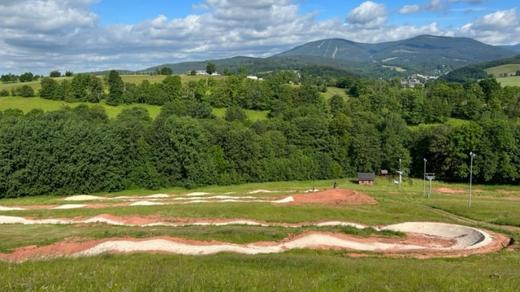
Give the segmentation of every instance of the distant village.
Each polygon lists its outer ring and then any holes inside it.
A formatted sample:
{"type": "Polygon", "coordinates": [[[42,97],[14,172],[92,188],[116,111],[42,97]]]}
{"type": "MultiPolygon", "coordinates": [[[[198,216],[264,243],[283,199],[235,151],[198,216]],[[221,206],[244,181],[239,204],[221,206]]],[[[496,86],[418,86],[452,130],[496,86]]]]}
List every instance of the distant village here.
{"type": "Polygon", "coordinates": [[[402,79],[401,80],[401,86],[405,88],[409,88],[424,87],[424,86],[428,81],[435,80],[439,78],[438,76],[434,76],[418,74],[414,74],[402,79]]]}

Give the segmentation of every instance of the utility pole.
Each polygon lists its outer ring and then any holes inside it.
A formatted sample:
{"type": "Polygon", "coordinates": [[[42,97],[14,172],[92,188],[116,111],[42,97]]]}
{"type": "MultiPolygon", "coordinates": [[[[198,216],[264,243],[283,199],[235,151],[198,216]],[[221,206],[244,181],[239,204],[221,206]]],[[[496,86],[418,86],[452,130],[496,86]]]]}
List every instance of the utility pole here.
{"type": "Polygon", "coordinates": [[[472,190],[473,172],[473,163],[474,159],[476,156],[476,154],[472,152],[470,152],[470,177],[469,194],[469,200],[468,207],[471,208],[472,200],[472,190]]]}
{"type": "Polygon", "coordinates": [[[426,196],[426,172],[427,164],[427,160],[426,158],[422,159],[424,160],[424,164],[423,181],[423,194],[425,198],[426,196]]]}

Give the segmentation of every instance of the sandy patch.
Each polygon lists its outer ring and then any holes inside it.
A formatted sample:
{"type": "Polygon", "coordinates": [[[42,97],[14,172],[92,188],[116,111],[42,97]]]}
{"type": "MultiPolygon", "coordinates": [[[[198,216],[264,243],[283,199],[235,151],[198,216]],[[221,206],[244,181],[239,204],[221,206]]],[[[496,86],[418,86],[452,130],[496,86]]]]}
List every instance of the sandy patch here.
{"type": "Polygon", "coordinates": [[[107,198],[97,196],[87,195],[74,195],[76,196],[71,196],[64,198],[64,201],[89,201],[100,200],[104,200],[107,198]]]}
{"type": "Polygon", "coordinates": [[[136,201],[138,202],[131,203],[130,206],[153,206],[164,205],[164,203],[157,202],[145,201],[136,201]]]}
{"type": "Polygon", "coordinates": [[[330,189],[328,190],[314,193],[306,194],[293,195],[294,200],[294,204],[320,204],[337,205],[341,204],[350,205],[356,205],[375,204],[378,202],[368,195],[363,193],[351,190],[345,189],[330,189]]]}
{"type": "Polygon", "coordinates": [[[167,194],[152,194],[154,195],[149,195],[144,198],[157,199],[168,198],[171,196],[167,194]]]}
{"type": "Polygon", "coordinates": [[[0,211],[18,211],[25,210],[24,208],[16,207],[8,207],[0,206],[0,211]]]}
{"type": "Polygon", "coordinates": [[[51,208],[53,209],[60,210],[74,209],[77,209],[86,208],[87,206],[88,205],[80,204],[64,204],[66,205],[62,205],[55,207],[51,208]]]}
{"type": "Polygon", "coordinates": [[[186,194],[186,196],[191,197],[199,197],[204,196],[211,195],[211,193],[203,192],[194,192],[186,194]]]}
{"type": "Polygon", "coordinates": [[[273,201],[272,203],[278,204],[282,204],[291,203],[295,201],[294,198],[295,197],[290,196],[279,200],[277,200],[273,201]]]}
{"type": "Polygon", "coordinates": [[[254,190],[247,193],[250,194],[254,194],[269,193],[275,193],[280,191],[276,191],[261,189],[257,189],[259,190],[254,190]]]}

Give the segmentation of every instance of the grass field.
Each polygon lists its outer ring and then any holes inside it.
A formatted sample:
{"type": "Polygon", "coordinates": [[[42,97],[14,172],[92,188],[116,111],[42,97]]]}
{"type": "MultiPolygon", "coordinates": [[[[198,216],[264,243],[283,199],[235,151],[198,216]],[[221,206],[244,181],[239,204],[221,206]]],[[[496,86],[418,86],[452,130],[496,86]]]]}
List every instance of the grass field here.
{"type": "MultiPolygon", "coordinates": [[[[163,75],[121,75],[121,77],[125,83],[130,83],[139,84],[145,80],[147,80],[151,83],[160,83],[167,77],[163,75]]],[[[0,82],[0,90],[6,89],[10,90],[16,87],[19,87],[23,85],[28,85],[32,87],[36,92],[41,88],[40,84],[40,80],[36,81],[24,82],[6,83],[0,82]]],[[[219,80],[224,80],[227,76],[199,76],[181,75],[182,82],[186,83],[192,81],[198,81],[202,79],[207,79],[209,78],[219,80]]],[[[70,80],[73,78],[71,77],[62,77],[58,78],[52,78],[57,81],[70,80]]]]}
{"type": "MultiPolygon", "coordinates": [[[[520,284],[520,254],[517,248],[486,255],[478,255],[462,258],[415,259],[405,257],[391,258],[365,252],[363,257],[350,257],[346,251],[296,250],[280,254],[251,256],[226,253],[208,256],[182,256],[158,254],[109,255],[74,259],[58,259],[18,264],[0,263],[0,290],[123,290],[127,291],[174,290],[277,290],[334,291],[340,290],[373,291],[483,291],[516,291],[520,284]]],[[[467,206],[467,186],[463,184],[446,184],[435,181],[433,197],[429,199],[422,197],[423,183],[418,180],[406,180],[401,189],[389,180],[380,178],[373,187],[355,185],[347,180],[338,181],[340,187],[366,192],[377,200],[378,205],[352,206],[302,205],[278,206],[263,203],[197,204],[184,205],[97,209],[12,211],[0,214],[12,216],[30,216],[36,218],[62,218],[103,214],[122,215],[157,215],[181,218],[240,218],[262,220],[269,222],[312,222],[326,220],[342,220],[371,225],[396,223],[408,221],[441,221],[483,227],[507,234],[520,241],[520,186],[475,186],[474,203],[470,210],[467,206]],[[453,194],[437,191],[441,187],[454,190],[453,194]]],[[[109,237],[126,237],[145,238],[153,236],[174,236],[192,239],[246,243],[260,240],[267,241],[279,240],[289,235],[302,233],[306,228],[262,227],[258,226],[186,227],[174,228],[158,227],[142,228],[92,224],[83,226],[25,225],[5,225],[0,227],[0,253],[22,246],[33,245],[45,245],[65,239],[93,239],[109,237]]],[[[163,193],[179,193],[199,191],[217,193],[234,192],[238,195],[257,189],[278,190],[284,192],[303,190],[313,187],[323,189],[331,186],[333,181],[305,181],[250,184],[232,186],[212,186],[191,190],[176,188],[157,190],[131,190],[110,194],[97,194],[112,196],[163,193]]],[[[60,197],[43,196],[41,197],[0,200],[0,206],[64,203],[60,197]]]]}
{"type": "Polygon", "coordinates": [[[511,76],[513,77],[509,77],[497,78],[497,81],[503,86],[520,86],[520,76],[511,76]]]}
{"type": "Polygon", "coordinates": [[[61,109],[65,107],[76,107],[80,105],[88,105],[89,107],[98,106],[103,107],[110,118],[114,118],[125,109],[136,107],[146,108],[153,119],[160,113],[161,106],[157,106],[142,104],[136,104],[113,106],[108,105],[103,102],[98,104],[85,102],[73,102],[71,103],[63,101],[49,100],[36,97],[32,98],[16,97],[0,97],[0,112],[9,109],[17,109],[21,110],[25,113],[35,109],[40,109],[46,111],[53,111],[61,109]]]}
{"type": "Polygon", "coordinates": [[[507,64],[505,65],[498,66],[490,68],[489,68],[485,70],[487,73],[492,75],[496,77],[500,77],[502,74],[506,74],[510,75],[511,74],[515,74],[519,69],[520,71],[520,64],[507,64]]]}
{"type": "Polygon", "coordinates": [[[346,99],[350,98],[349,97],[346,92],[345,89],[334,87],[327,87],[327,92],[323,93],[322,94],[325,100],[328,100],[335,95],[338,95],[345,98],[346,99]]]}
{"type": "MultiPolygon", "coordinates": [[[[88,105],[89,107],[98,106],[103,107],[110,118],[114,118],[125,109],[136,107],[146,108],[153,119],[159,115],[161,108],[160,106],[141,104],[135,104],[112,106],[102,102],[98,104],[85,102],[69,102],[43,99],[38,97],[31,98],[15,97],[9,96],[11,97],[0,97],[0,111],[4,111],[8,109],[17,109],[21,110],[25,113],[35,109],[40,109],[46,111],[53,111],[61,109],[65,107],[71,107],[73,108],[80,105],[88,105]]],[[[263,111],[245,110],[248,117],[252,122],[267,119],[268,111],[263,111]]],[[[212,111],[214,115],[220,118],[224,118],[226,109],[224,108],[216,108],[212,111]]]]}
{"type": "MultiPolygon", "coordinates": [[[[469,123],[471,121],[461,119],[453,118],[448,118],[444,124],[446,124],[455,127],[461,126],[469,123]]],[[[441,123],[433,123],[431,124],[410,125],[412,126],[409,125],[408,128],[412,130],[417,130],[424,127],[432,127],[442,125],[441,123]]]]}
{"type": "MultiPolygon", "coordinates": [[[[261,120],[266,120],[268,117],[268,111],[263,111],[247,110],[243,110],[245,111],[247,116],[250,121],[255,122],[261,120]]],[[[223,118],[225,117],[226,108],[214,108],[213,113],[216,117],[223,118]]]]}
{"type": "MultiPolygon", "coordinates": [[[[121,75],[121,77],[125,83],[129,83],[140,84],[142,81],[147,80],[151,83],[160,83],[167,77],[163,75],[121,75]]],[[[3,89],[11,90],[14,88],[19,87],[25,85],[29,85],[34,89],[36,93],[41,89],[41,85],[39,80],[37,81],[28,82],[20,83],[22,82],[10,83],[4,83],[0,82],[0,90],[5,90],[3,89]]],[[[183,83],[186,83],[192,81],[197,81],[209,78],[219,80],[224,80],[227,76],[200,76],[180,75],[183,83]]],[[[69,80],[73,77],[61,77],[59,78],[52,78],[58,81],[69,80]]]]}

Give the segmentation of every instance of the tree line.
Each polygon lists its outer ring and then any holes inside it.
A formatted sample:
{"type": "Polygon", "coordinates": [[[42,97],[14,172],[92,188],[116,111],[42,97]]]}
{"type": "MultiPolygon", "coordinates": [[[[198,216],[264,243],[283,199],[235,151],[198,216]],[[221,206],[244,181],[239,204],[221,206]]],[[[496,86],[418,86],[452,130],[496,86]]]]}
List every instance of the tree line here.
{"type": "Polygon", "coordinates": [[[66,109],[54,112],[33,111],[27,114],[11,109],[0,114],[0,195],[8,197],[47,194],[63,194],[114,191],[138,187],[154,189],[169,186],[193,187],[202,185],[291,180],[326,179],[352,177],[359,171],[398,170],[400,158],[406,174],[422,178],[423,157],[429,160],[429,172],[435,172],[441,180],[462,181],[468,178],[470,151],[478,153],[474,170],[476,182],[515,183],[519,179],[520,161],[520,88],[501,87],[493,78],[464,84],[452,84],[441,81],[428,83],[424,88],[402,89],[398,80],[371,80],[354,78],[332,79],[302,76],[298,85],[286,81],[294,77],[284,73],[273,73],[261,81],[249,80],[242,76],[232,76],[223,80],[208,79],[183,84],[178,76],[170,76],[160,83],[124,84],[117,73],[107,77],[108,90],[106,94],[101,79],[91,75],[77,75],[70,81],[42,80],[42,97],[61,99],[76,99],[97,102],[104,99],[111,103],[142,102],[162,105],[161,113],[154,121],[142,107],[125,110],[115,119],[109,119],[101,107],[66,109]],[[326,101],[319,92],[323,83],[343,87],[350,97],[334,96],[326,101]],[[269,119],[254,122],[249,120],[243,109],[269,110],[269,119]],[[212,107],[227,107],[224,120],[212,115],[212,107]],[[44,87],[45,82],[53,84],[44,87]]]}

